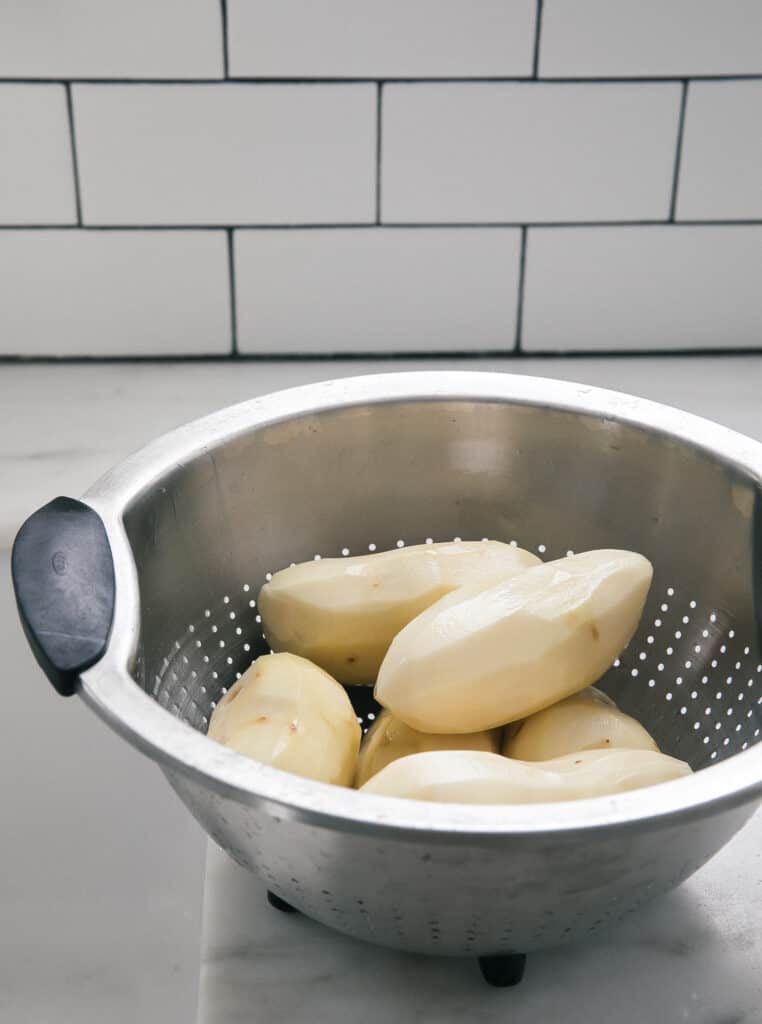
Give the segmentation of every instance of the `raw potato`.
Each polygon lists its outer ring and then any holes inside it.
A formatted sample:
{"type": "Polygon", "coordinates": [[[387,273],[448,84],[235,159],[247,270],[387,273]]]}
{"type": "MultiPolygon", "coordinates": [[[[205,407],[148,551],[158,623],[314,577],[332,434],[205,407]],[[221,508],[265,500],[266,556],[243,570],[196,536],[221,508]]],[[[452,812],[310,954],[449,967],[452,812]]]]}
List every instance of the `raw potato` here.
{"type": "Polygon", "coordinates": [[[437,750],[477,750],[497,753],[500,741],[500,730],[494,730],[469,734],[458,734],[436,735],[419,732],[402,723],[387,711],[382,711],[366,735],[361,747],[355,778],[355,785],[358,789],[370,778],[394,760],[415,753],[437,750]]]}
{"type": "Polygon", "coordinates": [[[405,625],[440,598],[467,583],[493,584],[541,562],[535,555],[516,547],[495,541],[479,541],[421,545],[355,557],[325,559],[303,563],[278,572],[260,591],[258,605],[271,649],[299,654],[318,664],[345,685],[358,684],[374,685],[380,664],[394,637],[405,625]]]}
{"type": "Polygon", "coordinates": [[[304,777],[344,786],[351,786],[361,737],[361,730],[346,692],[330,675],[305,659],[291,654],[280,653],[259,657],[217,705],[210,722],[208,736],[236,751],[259,761],[304,777]]]}
{"type": "Polygon", "coordinates": [[[396,636],[380,668],[375,692],[376,700],[413,728],[430,733],[478,732],[526,717],[597,681],[631,639],[640,618],[652,577],[652,567],[645,557],[629,551],[605,550],[584,553],[526,569],[514,578],[487,588],[469,587],[449,595],[419,615],[396,636]]]}
{"type": "Polygon", "coordinates": [[[542,762],[515,761],[495,754],[480,752],[440,751],[416,754],[394,761],[362,786],[362,792],[426,801],[483,804],[515,804],[566,801],[617,793],[658,784],[690,774],[690,765],[655,751],[611,749],[586,751],[542,762]]]}
{"type": "Polygon", "coordinates": [[[591,687],[532,715],[521,723],[515,735],[504,739],[502,752],[505,756],[527,761],[544,761],[577,751],[608,748],[625,748],[657,751],[658,747],[651,736],[640,723],[617,708],[613,701],[600,691],[591,687]]]}

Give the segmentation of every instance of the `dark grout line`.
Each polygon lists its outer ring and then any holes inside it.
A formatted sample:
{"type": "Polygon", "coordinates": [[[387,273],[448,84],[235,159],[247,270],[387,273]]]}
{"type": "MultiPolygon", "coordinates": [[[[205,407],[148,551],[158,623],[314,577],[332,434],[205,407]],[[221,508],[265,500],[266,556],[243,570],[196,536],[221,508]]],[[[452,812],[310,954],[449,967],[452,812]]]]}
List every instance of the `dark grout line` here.
{"type": "Polygon", "coordinates": [[[516,321],[516,331],[514,349],[516,354],[521,354],[522,350],[521,344],[522,340],[523,318],[525,283],[526,255],[528,230],[526,226],[522,226],[521,231],[519,262],[518,287],[516,321]]]}
{"type": "Polygon", "coordinates": [[[210,224],[206,223],[192,224],[163,224],[159,223],[141,224],[84,224],[80,225],[64,224],[0,224],[0,232],[7,230],[81,230],[91,232],[113,232],[150,231],[172,232],[195,231],[207,231],[211,232],[243,229],[250,230],[312,230],[365,228],[375,226],[373,221],[340,224],[332,223],[290,224],[242,223],[210,224]]]}
{"type": "Polygon", "coordinates": [[[228,33],[228,23],[227,0],[220,0],[221,29],[222,39],[223,75],[225,80],[229,78],[229,56],[228,33]]]}
{"type": "Polygon", "coordinates": [[[376,182],[375,205],[375,222],[377,226],[381,224],[382,197],[381,193],[382,185],[382,104],[383,82],[379,82],[377,86],[376,125],[376,182]]]}
{"type": "Polygon", "coordinates": [[[143,231],[182,232],[186,231],[207,232],[235,230],[264,231],[336,231],[366,229],[380,226],[387,229],[451,230],[480,228],[489,229],[520,229],[526,226],[537,230],[552,229],[663,227],[753,227],[762,225],[762,219],[723,219],[691,220],[644,219],[640,220],[594,221],[487,221],[420,222],[410,221],[385,222],[373,221],[338,223],[304,223],[282,224],[257,223],[215,224],[104,224],[46,224],[12,223],[0,224],[0,231],[47,231],[122,232],[143,231]]]}
{"type": "MultiPolygon", "coordinates": [[[[0,77],[0,84],[36,84],[65,83],[95,85],[225,85],[231,83],[273,85],[283,84],[308,85],[333,84],[377,84],[381,79],[374,77],[260,77],[232,75],[226,78],[216,77],[184,78],[122,78],[0,77]]],[[[565,84],[588,84],[593,85],[655,83],[679,83],[685,81],[685,75],[663,75],[628,77],[538,76],[526,75],[522,76],[459,76],[421,77],[399,76],[383,77],[384,82],[398,84],[466,84],[471,82],[484,83],[565,84]]],[[[762,72],[743,74],[688,75],[691,81],[715,81],[722,82],[762,80],[762,72]]]]}
{"type": "Polygon", "coordinates": [[[673,175],[669,220],[671,224],[675,222],[682,154],[689,81],[685,80],[682,86],[681,102],[679,114],[673,175]]]}
{"type": "Polygon", "coordinates": [[[233,228],[227,230],[227,248],[229,283],[230,310],[231,320],[231,356],[235,358],[239,356],[238,347],[237,314],[235,262],[233,228]]]}
{"type": "Polygon", "coordinates": [[[539,72],[540,47],[544,0],[536,0],[536,15],[533,60],[533,65],[532,78],[537,80],[539,72]]]}
{"type": "Polygon", "coordinates": [[[76,227],[82,227],[82,212],[78,162],[72,97],[71,92],[71,83],[66,83],[66,101],[71,153],[73,177],[77,223],[76,227]]]}
{"type": "MultiPolygon", "coordinates": [[[[473,351],[432,352],[428,351],[301,353],[238,353],[236,362],[274,363],[392,361],[421,360],[439,362],[450,359],[461,360],[503,359],[507,362],[521,362],[529,359],[548,360],[610,359],[627,360],[674,358],[687,361],[696,359],[716,357],[762,357],[762,346],[748,348],[721,348],[623,351],[619,350],[519,351],[501,349],[473,351]]],[[[189,363],[231,363],[231,354],[172,356],[18,356],[0,355],[0,365],[73,365],[158,364],[175,365],[189,363]]]]}

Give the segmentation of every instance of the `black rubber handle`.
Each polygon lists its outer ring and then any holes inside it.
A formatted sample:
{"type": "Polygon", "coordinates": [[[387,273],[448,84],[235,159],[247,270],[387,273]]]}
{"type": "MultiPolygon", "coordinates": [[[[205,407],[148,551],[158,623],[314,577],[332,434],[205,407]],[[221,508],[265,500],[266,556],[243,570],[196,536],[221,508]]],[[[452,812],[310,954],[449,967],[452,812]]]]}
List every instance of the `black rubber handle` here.
{"type": "Polygon", "coordinates": [[[115,599],[115,582],[112,554],[103,522],[94,510],[82,502],[66,497],[58,497],[37,511],[23,524],[15,539],[12,555],[12,575],[18,609],[25,633],[36,658],[57,691],[65,697],[74,694],[79,674],[99,660],[105,651],[112,625],[115,599]]]}

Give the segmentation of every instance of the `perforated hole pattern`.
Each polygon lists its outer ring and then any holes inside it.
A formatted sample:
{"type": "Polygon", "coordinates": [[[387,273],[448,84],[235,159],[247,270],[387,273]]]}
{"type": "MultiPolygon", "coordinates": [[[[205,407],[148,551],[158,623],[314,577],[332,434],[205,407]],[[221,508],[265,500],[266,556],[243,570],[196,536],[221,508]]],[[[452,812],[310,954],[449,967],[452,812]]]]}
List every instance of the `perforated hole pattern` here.
{"type": "MultiPolygon", "coordinates": [[[[599,684],[625,709],[648,728],[663,751],[688,761],[696,770],[746,749],[760,740],[762,725],[762,665],[755,658],[750,638],[738,637],[728,616],[695,594],[682,592],[677,581],[660,581],[657,570],[648,610],[634,639],[599,684]]],[[[262,581],[254,581],[208,602],[168,651],[154,676],[146,680],[146,688],[164,708],[204,733],[215,705],[257,656],[270,651],[255,602],[262,581]]],[[[349,690],[357,716],[365,732],[379,710],[368,687],[354,687],[349,690]]],[[[511,540],[533,549],[546,560],[572,553],[566,550],[554,552],[543,542],[528,546],[525,540],[511,540]]],[[[344,547],[335,556],[366,553],[344,547]]],[[[378,547],[371,541],[366,550],[373,553],[378,547]]],[[[399,538],[395,546],[403,548],[405,541],[399,538]]]]}

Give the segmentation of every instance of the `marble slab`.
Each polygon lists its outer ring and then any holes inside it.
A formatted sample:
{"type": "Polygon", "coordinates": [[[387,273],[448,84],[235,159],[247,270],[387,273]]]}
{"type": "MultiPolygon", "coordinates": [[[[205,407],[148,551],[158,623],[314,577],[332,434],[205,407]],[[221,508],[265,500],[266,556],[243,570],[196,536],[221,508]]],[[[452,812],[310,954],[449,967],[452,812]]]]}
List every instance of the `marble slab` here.
{"type": "Polygon", "coordinates": [[[265,884],[208,843],[198,1024],[410,1024],[672,1024],[758,1024],[762,1018],[762,815],[760,811],[719,855],[679,889],[591,939],[567,948],[529,955],[524,979],[516,989],[491,989],[482,980],[475,960],[426,957],[394,952],[341,936],[298,914],[282,914],[267,904],[265,884]]]}

